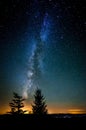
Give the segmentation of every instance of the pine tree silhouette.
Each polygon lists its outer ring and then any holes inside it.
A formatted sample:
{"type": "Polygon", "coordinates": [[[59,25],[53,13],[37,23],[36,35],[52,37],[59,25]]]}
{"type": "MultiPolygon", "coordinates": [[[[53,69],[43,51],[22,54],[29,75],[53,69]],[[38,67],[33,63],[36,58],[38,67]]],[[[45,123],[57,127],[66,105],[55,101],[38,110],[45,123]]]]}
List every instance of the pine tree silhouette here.
{"type": "Polygon", "coordinates": [[[37,88],[36,92],[35,90],[33,105],[32,103],[32,110],[33,114],[40,114],[38,115],[43,114],[47,114],[47,107],[44,96],[42,94],[41,90],[37,88]]]}
{"type": "Polygon", "coordinates": [[[13,114],[24,114],[26,111],[27,110],[23,111],[22,108],[24,107],[24,103],[22,102],[26,99],[22,98],[22,96],[19,96],[17,93],[13,92],[13,98],[11,103],[9,103],[9,105],[11,109],[12,110],[8,113],[13,114]]]}

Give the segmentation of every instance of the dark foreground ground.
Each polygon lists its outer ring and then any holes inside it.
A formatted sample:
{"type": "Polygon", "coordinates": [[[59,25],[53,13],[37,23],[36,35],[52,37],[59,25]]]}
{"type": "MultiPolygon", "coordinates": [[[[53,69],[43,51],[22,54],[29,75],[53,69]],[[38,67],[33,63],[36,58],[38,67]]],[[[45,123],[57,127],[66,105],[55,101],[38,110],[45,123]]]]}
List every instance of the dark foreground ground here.
{"type": "Polygon", "coordinates": [[[66,129],[65,130],[69,129],[67,130],[72,130],[76,129],[77,130],[77,129],[86,130],[86,116],[72,116],[72,117],[67,115],[63,116],[53,115],[42,116],[30,115],[22,115],[20,116],[16,115],[18,116],[6,115],[0,115],[0,130],[5,130],[3,129],[7,130],[5,129],[12,130],[10,129],[15,130],[19,130],[23,129],[26,130],[24,129],[31,130],[35,129],[38,130],[62,130],[66,129]]]}

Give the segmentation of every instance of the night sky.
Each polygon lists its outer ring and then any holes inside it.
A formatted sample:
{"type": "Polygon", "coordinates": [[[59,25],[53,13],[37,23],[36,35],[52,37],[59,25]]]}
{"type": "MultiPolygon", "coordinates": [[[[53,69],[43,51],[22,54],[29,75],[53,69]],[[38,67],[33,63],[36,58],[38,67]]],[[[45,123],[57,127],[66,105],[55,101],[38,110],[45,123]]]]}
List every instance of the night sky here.
{"type": "Polygon", "coordinates": [[[45,96],[48,109],[49,113],[81,113],[86,112],[86,44],[86,38],[85,34],[86,32],[86,19],[85,15],[86,9],[85,0],[25,0],[14,0],[8,1],[1,0],[0,3],[0,63],[0,113],[6,113],[9,107],[9,102],[11,101],[14,91],[17,92],[26,98],[27,100],[25,104],[28,110],[30,110],[30,105],[32,101],[34,91],[37,87],[41,89],[44,96],[45,96]]]}

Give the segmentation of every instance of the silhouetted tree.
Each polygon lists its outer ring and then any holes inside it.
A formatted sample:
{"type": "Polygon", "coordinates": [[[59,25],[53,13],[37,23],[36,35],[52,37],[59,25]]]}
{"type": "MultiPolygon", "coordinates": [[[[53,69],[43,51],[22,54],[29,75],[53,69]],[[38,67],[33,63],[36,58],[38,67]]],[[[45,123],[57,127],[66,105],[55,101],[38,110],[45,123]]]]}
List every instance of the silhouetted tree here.
{"type": "Polygon", "coordinates": [[[10,108],[11,106],[11,111],[8,113],[13,114],[23,114],[27,111],[23,111],[22,108],[24,107],[24,103],[22,102],[26,99],[22,98],[22,96],[19,96],[17,93],[13,92],[13,98],[11,103],[9,103],[10,108]]]}
{"type": "Polygon", "coordinates": [[[41,90],[37,88],[36,92],[35,90],[33,105],[32,103],[32,110],[33,114],[40,114],[38,115],[43,114],[47,114],[47,107],[44,96],[42,94],[41,90]]]}

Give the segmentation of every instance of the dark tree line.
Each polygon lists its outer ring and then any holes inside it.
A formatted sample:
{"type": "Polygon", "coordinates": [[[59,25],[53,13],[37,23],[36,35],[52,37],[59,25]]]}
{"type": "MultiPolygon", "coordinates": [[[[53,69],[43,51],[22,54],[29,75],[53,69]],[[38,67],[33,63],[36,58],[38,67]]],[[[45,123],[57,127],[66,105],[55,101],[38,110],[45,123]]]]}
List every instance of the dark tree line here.
{"type": "MultiPolygon", "coordinates": [[[[45,99],[41,91],[42,90],[37,88],[34,94],[34,100],[32,106],[31,104],[32,108],[32,113],[35,114],[40,114],[38,115],[43,114],[47,114],[47,107],[45,99]]],[[[21,96],[14,92],[13,94],[13,98],[11,102],[10,101],[9,105],[11,109],[11,111],[7,113],[14,114],[19,114],[17,115],[23,114],[27,111],[25,110],[26,111],[23,110],[24,104],[25,99],[21,96]]]]}

